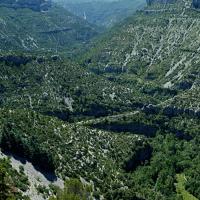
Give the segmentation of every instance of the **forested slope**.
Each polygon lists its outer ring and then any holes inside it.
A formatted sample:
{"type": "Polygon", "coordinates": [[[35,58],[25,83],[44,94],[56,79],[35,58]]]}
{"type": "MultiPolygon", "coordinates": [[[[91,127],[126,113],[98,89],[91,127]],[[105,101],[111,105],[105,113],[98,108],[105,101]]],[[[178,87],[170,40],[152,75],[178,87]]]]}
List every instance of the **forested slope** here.
{"type": "MultiPolygon", "coordinates": [[[[1,152],[20,157],[32,163],[34,167],[43,173],[50,173],[66,182],[65,189],[61,190],[51,185],[47,187],[42,185],[38,188],[38,192],[43,194],[43,199],[58,199],[70,194],[69,186],[78,193],[77,199],[91,198],[111,200],[115,199],[134,200],[153,200],[157,199],[166,200],[181,200],[187,197],[200,199],[200,184],[199,173],[200,167],[199,144],[200,140],[199,79],[199,32],[200,12],[191,6],[192,2],[179,0],[163,4],[158,1],[152,3],[144,11],[140,11],[100,37],[89,42],[91,48],[86,53],[80,54],[73,60],[68,60],[65,54],[73,52],[72,46],[85,42],[85,32],[83,38],[77,41],[77,33],[84,30],[78,24],[89,26],[86,22],[74,21],[74,17],[66,17],[66,13],[58,13],[59,8],[53,8],[46,12],[35,11],[28,9],[14,9],[2,7],[1,33],[2,43],[0,58],[0,144],[1,152]],[[24,47],[18,38],[22,37],[26,38],[24,29],[38,39],[37,48],[29,43],[24,47]],[[74,25],[73,32],[61,30],[69,22],[74,25]],[[54,45],[58,38],[58,47],[54,45]],[[32,30],[33,25],[38,28],[32,30]],[[64,20],[61,26],[60,19],[64,20]],[[24,24],[28,24],[26,29],[24,24]]],[[[11,166],[10,161],[0,159],[0,170],[1,176],[0,185],[4,190],[0,194],[5,199],[29,199],[23,195],[34,186],[26,175],[26,171],[17,171],[11,166]]]]}

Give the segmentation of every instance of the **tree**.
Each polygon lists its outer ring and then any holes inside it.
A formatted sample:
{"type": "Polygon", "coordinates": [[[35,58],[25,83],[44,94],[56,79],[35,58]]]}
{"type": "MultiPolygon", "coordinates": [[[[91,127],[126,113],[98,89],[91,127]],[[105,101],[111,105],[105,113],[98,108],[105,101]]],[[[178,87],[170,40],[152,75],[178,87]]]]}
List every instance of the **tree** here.
{"type": "Polygon", "coordinates": [[[91,194],[92,190],[91,186],[87,185],[83,185],[80,180],[76,179],[70,179],[65,182],[65,186],[64,190],[58,190],[56,196],[57,197],[50,197],[49,200],[86,200],[91,199],[91,194]]]}
{"type": "Polygon", "coordinates": [[[9,184],[10,181],[5,167],[4,167],[2,163],[0,163],[0,199],[5,200],[15,200],[15,199],[11,191],[12,191],[11,184],[9,184]]]}

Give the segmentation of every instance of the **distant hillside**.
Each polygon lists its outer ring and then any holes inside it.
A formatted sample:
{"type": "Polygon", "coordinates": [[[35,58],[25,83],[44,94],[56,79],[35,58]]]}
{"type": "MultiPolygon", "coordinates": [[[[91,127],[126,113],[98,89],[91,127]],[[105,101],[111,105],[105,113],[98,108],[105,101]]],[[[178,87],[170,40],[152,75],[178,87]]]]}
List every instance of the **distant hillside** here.
{"type": "Polygon", "coordinates": [[[143,8],[145,4],[145,0],[121,0],[101,1],[77,1],[75,2],[71,1],[59,0],[55,0],[65,7],[67,9],[76,15],[86,19],[91,23],[94,24],[101,26],[110,27],[126,18],[127,17],[131,15],[137,10],[143,8]]]}
{"type": "Polygon", "coordinates": [[[73,52],[73,48],[81,44],[85,44],[93,37],[97,34],[95,28],[90,25],[85,21],[75,16],[64,9],[64,8],[52,6],[47,12],[38,12],[31,9],[20,8],[18,9],[9,8],[6,6],[0,6],[0,50],[6,50],[39,51],[52,51],[56,53],[58,51],[64,50],[66,51],[70,49],[71,54],[73,52]]]}
{"type": "Polygon", "coordinates": [[[4,6],[5,7],[17,9],[20,8],[27,8],[31,9],[35,11],[47,11],[51,6],[51,0],[0,0],[0,6],[4,6]]]}

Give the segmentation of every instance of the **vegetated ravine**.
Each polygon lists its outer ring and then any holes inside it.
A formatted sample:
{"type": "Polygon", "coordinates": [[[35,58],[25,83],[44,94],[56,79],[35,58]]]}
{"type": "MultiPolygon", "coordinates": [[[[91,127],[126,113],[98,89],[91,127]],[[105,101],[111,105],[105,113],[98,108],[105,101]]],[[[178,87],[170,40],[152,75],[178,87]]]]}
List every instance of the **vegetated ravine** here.
{"type": "Polygon", "coordinates": [[[200,107],[199,94],[200,89],[199,56],[199,31],[200,17],[198,1],[183,0],[166,1],[154,0],[148,1],[146,7],[104,33],[100,33],[99,28],[91,24],[49,1],[7,1],[1,0],[0,5],[0,150],[8,155],[0,158],[0,180],[3,189],[0,193],[0,199],[48,199],[52,200],[63,199],[74,196],[78,199],[119,199],[130,200],[134,199],[153,200],[184,199],[188,196],[195,199],[200,199],[200,181],[199,174],[200,158],[198,154],[200,150],[200,107]],[[48,172],[60,181],[53,185],[43,176],[48,172]],[[27,166],[31,167],[31,173],[38,174],[41,181],[36,177],[31,176],[27,166]],[[16,157],[23,159],[26,163],[16,161],[16,157]]]}

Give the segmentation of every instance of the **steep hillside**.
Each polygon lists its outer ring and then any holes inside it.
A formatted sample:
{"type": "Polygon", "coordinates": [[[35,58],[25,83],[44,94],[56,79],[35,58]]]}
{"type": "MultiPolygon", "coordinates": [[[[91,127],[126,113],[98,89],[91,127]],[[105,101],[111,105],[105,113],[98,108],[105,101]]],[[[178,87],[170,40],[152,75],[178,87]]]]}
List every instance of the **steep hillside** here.
{"type": "MultiPolygon", "coordinates": [[[[124,188],[127,183],[126,182],[124,169],[127,162],[134,156],[143,156],[142,152],[146,152],[151,151],[151,148],[144,137],[136,135],[121,135],[109,132],[87,128],[78,124],[68,124],[50,117],[45,117],[35,112],[24,110],[13,110],[1,109],[0,114],[0,146],[3,151],[8,151],[14,154],[22,157],[32,162],[34,166],[38,167],[46,172],[54,172],[64,180],[70,177],[82,177],[82,179],[91,183],[95,188],[96,193],[95,195],[99,200],[99,195],[105,194],[111,197],[111,191],[117,184],[119,188],[124,188]]],[[[135,163],[135,167],[143,164],[139,157],[137,163],[135,163]]]]}
{"type": "MultiPolygon", "coordinates": [[[[150,200],[159,198],[163,200],[172,199],[179,199],[181,195],[176,189],[176,179],[178,173],[185,177],[185,188],[189,194],[199,198],[199,190],[198,167],[200,162],[199,155],[195,153],[199,148],[199,119],[190,117],[186,115],[171,117],[164,116],[160,113],[156,114],[152,114],[138,111],[129,113],[91,120],[82,121],[72,124],[66,123],[51,117],[46,117],[30,110],[8,109],[0,109],[0,145],[2,150],[22,157],[32,162],[35,167],[55,174],[64,180],[69,177],[72,178],[80,178],[83,183],[90,184],[93,188],[93,196],[98,199],[103,197],[107,199],[134,199],[141,200],[145,199],[150,200]]],[[[48,198],[50,187],[45,186],[44,190],[48,198]]]]}
{"type": "Polygon", "coordinates": [[[56,7],[52,6],[48,11],[44,12],[37,11],[30,9],[26,8],[22,8],[14,9],[7,6],[0,6],[0,49],[4,51],[18,50],[23,51],[48,51],[57,52],[62,50],[69,51],[69,48],[72,55],[74,49],[78,48],[77,46],[82,44],[86,44],[88,41],[90,39],[97,34],[96,30],[90,25],[85,21],[71,14],[67,11],[60,7],[56,7]]]}
{"type": "MultiPolygon", "coordinates": [[[[134,17],[129,18],[126,23],[123,23],[100,39],[96,42],[91,50],[83,59],[83,63],[89,66],[90,69],[106,76],[110,76],[114,74],[122,80],[130,80],[135,83],[133,87],[140,91],[142,96],[145,93],[157,98],[163,96],[172,94],[171,98],[176,95],[189,92],[189,90],[196,90],[199,86],[199,68],[198,66],[200,61],[199,56],[199,40],[198,40],[200,17],[199,12],[191,8],[189,2],[182,3],[181,2],[176,4],[162,5],[156,4],[149,7],[145,10],[137,13],[134,17]]],[[[189,98],[185,104],[190,104],[189,98]]],[[[199,101],[197,97],[195,101],[199,101]]]]}
{"type": "Polygon", "coordinates": [[[77,56],[75,61],[69,61],[63,54],[74,54],[76,49],[81,50],[83,43],[87,49],[87,43],[97,32],[85,21],[80,19],[57,7],[49,7],[45,12],[40,9],[26,8],[13,8],[3,5],[0,9],[0,130],[0,169],[0,199],[27,200],[43,200],[68,199],[70,191],[78,193],[77,200],[90,199],[105,200],[181,200],[187,198],[200,199],[200,157],[198,153],[200,149],[200,80],[199,64],[200,42],[199,37],[200,13],[189,0],[168,2],[156,0],[150,3],[144,11],[140,11],[90,43],[91,49],[85,53],[77,56]],[[52,183],[60,180],[60,189],[52,183]],[[22,166],[17,163],[16,158],[23,160],[22,166]],[[2,158],[9,154],[12,158],[2,158]]]}

